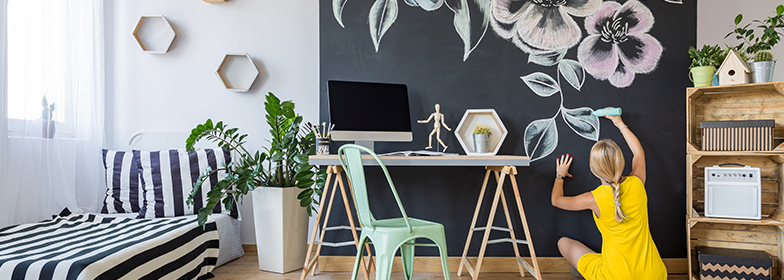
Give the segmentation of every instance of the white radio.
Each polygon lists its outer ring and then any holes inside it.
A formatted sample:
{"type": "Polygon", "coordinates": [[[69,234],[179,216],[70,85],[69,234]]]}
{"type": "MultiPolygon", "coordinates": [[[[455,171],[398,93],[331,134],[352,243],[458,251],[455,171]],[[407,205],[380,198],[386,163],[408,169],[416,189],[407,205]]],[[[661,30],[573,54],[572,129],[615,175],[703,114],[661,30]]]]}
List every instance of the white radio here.
{"type": "Polygon", "coordinates": [[[712,217],[750,219],[761,219],[761,184],[760,169],[747,166],[743,167],[726,167],[714,166],[705,168],[705,217],[712,217]]]}

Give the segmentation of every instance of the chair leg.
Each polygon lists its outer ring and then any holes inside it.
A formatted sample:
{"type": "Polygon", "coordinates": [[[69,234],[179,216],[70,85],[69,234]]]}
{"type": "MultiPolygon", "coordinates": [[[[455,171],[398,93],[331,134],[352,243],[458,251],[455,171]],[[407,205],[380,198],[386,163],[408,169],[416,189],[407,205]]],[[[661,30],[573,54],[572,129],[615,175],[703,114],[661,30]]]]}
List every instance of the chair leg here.
{"type": "Polygon", "coordinates": [[[376,250],[376,280],[388,280],[391,278],[391,274],[396,250],[397,252],[397,248],[391,248],[383,246],[378,246],[378,244],[374,243],[376,250]]]}
{"type": "Polygon", "coordinates": [[[415,239],[411,239],[401,246],[401,257],[404,270],[405,276],[407,280],[411,280],[413,272],[414,259],[415,253],[415,247],[413,244],[415,243],[415,239]]]}
{"type": "Polygon", "coordinates": [[[450,280],[450,274],[448,262],[448,255],[446,243],[445,239],[445,235],[442,233],[441,237],[437,240],[433,240],[436,244],[439,250],[441,262],[442,262],[442,268],[445,280],[450,280]]]}
{"type": "Polygon", "coordinates": [[[359,245],[357,249],[357,253],[354,266],[352,273],[351,280],[356,280],[357,276],[360,266],[363,255],[364,246],[361,246],[365,244],[367,238],[365,236],[361,236],[359,245]]]}

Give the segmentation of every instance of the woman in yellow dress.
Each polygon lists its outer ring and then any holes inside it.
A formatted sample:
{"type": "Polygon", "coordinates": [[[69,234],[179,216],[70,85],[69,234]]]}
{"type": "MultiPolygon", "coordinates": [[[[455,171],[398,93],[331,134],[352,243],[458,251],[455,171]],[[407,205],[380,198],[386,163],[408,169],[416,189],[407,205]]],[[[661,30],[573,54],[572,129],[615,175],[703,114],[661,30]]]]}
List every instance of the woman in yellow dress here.
{"type": "Polygon", "coordinates": [[[612,279],[658,280],[667,278],[666,268],[651,237],[648,221],[647,196],[645,189],[646,172],[644,151],[638,139],[623,122],[620,116],[606,116],[620,130],[633,154],[631,174],[622,177],[625,162],[621,149],[614,141],[607,139],[599,141],[592,147],[589,160],[591,172],[601,180],[601,185],[592,191],[571,197],[563,196],[563,179],[573,177],[568,171],[573,159],[569,154],[556,159],[557,171],[551,198],[552,204],[556,207],[571,211],[592,210],[594,220],[602,236],[602,244],[601,253],[596,253],[579,241],[563,236],[558,242],[559,252],[587,279],[607,280],[612,279]]]}

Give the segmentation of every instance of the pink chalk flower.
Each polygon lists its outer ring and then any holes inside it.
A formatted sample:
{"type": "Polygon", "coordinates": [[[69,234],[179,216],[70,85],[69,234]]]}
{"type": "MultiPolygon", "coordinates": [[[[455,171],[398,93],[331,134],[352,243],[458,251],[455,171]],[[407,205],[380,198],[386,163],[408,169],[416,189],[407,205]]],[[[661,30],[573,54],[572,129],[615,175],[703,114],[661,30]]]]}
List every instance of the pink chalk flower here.
{"type": "Polygon", "coordinates": [[[586,71],[598,80],[609,80],[610,84],[619,88],[629,87],[633,82],[637,72],[643,74],[652,72],[656,67],[663,51],[663,47],[659,41],[647,33],[652,27],[654,23],[654,18],[650,10],[637,0],[630,0],[622,5],[616,2],[604,2],[596,13],[585,18],[585,28],[589,34],[578,46],[578,59],[586,71]]]}
{"type": "Polygon", "coordinates": [[[602,0],[528,0],[513,10],[512,0],[492,0],[493,4],[491,26],[499,36],[512,42],[519,48],[528,53],[537,53],[566,50],[576,45],[580,42],[582,35],[579,25],[573,20],[571,16],[585,17],[595,12],[600,6],[602,0]]]}

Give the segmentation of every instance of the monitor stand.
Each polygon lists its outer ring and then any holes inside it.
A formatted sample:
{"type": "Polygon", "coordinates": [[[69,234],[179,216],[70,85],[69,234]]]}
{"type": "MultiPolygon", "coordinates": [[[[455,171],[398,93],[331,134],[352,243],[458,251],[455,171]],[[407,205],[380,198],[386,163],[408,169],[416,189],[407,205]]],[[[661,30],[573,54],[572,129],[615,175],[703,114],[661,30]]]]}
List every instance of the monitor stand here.
{"type": "Polygon", "coordinates": [[[355,144],[361,146],[365,147],[375,152],[374,149],[374,141],[355,141],[355,144]]]}

